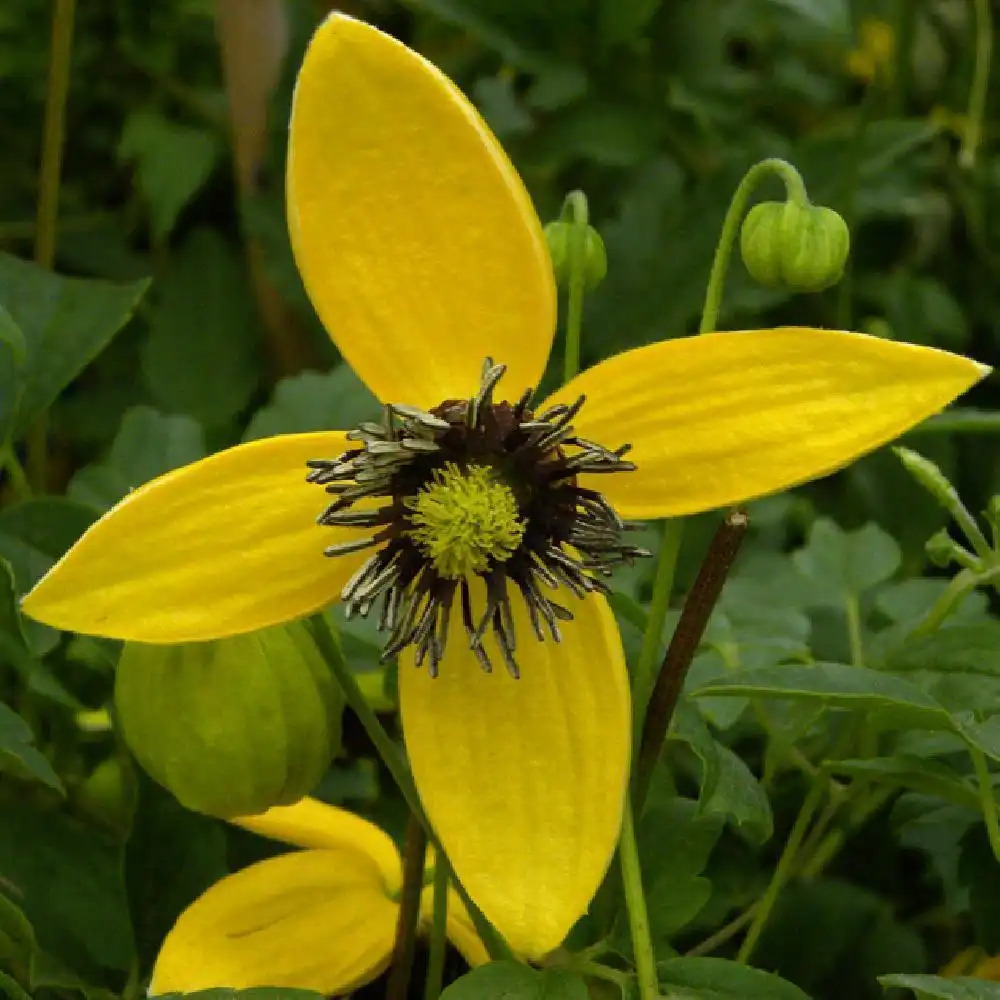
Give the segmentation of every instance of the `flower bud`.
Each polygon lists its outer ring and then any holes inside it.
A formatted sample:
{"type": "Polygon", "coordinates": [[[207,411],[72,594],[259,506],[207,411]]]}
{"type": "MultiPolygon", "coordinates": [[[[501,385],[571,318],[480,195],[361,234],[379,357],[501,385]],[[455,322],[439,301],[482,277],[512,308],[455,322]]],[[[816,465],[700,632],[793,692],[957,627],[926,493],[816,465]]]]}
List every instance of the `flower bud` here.
{"type": "Polygon", "coordinates": [[[905,468],[922,487],[945,509],[951,511],[961,504],[957,491],[937,465],[922,455],[902,446],[895,446],[893,450],[905,468]]]}
{"type": "MultiPolygon", "coordinates": [[[[557,283],[561,285],[568,285],[571,275],[571,242],[576,223],[559,220],[545,225],[545,234],[557,283]]],[[[587,224],[582,231],[582,269],[584,285],[587,290],[592,290],[597,287],[607,274],[607,258],[603,241],[598,232],[587,224]]]]}
{"type": "Polygon", "coordinates": [[[953,540],[945,529],[941,529],[932,536],[925,544],[925,551],[931,563],[940,568],[947,568],[955,559],[956,553],[960,552],[960,546],[953,540]]]}
{"type": "Polygon", "coordinates": [[[222,818],[261,812],[272,806],[290,804],[312,790],[326,770],[339,745],[343,699],[305,625],[298,623],[211,642],[173,645],[126,644],[119,662],[115,690],[117,717],[125,741],[145,770],[188,808],[222,818]]]}
{"type": "Polygon", "coordinates": [[[742,223],[740,245],[744,264],[755,280],[768,287],[784,287],[803,292],[817,292],[834,284],[841,278],[849,251],[849,233],[846,223],[835,211],[825,207],[787,201],[761,203],[752,208],[742,223]]]}

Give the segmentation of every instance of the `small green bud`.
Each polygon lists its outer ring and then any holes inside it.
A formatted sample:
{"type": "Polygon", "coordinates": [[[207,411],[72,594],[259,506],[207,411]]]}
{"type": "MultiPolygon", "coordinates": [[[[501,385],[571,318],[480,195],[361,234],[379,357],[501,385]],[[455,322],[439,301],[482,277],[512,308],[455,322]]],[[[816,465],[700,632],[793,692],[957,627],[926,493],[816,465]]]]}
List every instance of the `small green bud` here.
{"type": "Polygon", "coordinates": [[[742,258],[747,269],[757,282],[769,287],[784,287],[803,292],[818,292],[834,284],[841,278],[848,255],[850,240],[848,226],[833,209],[788,201],[760,203],[750,210],[742,224],[740,241],[742,258]]]}
{"type": "Polygon", "coordinates": [[[989,523],[1000,530],[1000,495],[994,495],[989,501],[985,512],[985,516],[989,523]]]}
{"type": "Polygon", "coordinates": [[[339,745],[343,699],[305,624],[298,623],[211,642],[171,645],[126,644],[117,669],[115,695],[117,718],[125,741],[143,768],[188,808],[222,818],[262,812],[272,806],[290,804],[311,791],[322,777],[339,745]]]}
{"type": "Polygon", "coordinates": [[[928,540],[925,545],[925,550],[929,559],[933,565],[942,568],[946,568],[955,560],[956,554],[961,551],[958,543],[953,540],[945,529],[941,529],[928,540]]]}
{"type": "Polygon", "coordinates": [[[937,465],[920,454],[902,446],[896,446],[893,450],[906,469],[921,486],[946,510],[952,511],[960,502],[957,492],[937,465]]]}
{"type": "MultiPolygon", "coordinates": [[[[571,276],[571,242],[576,224],[572,222],[557,220],[546,225],[544,230],[557,283],[568,286],[571,276]]],[[[583,229],[583,256],[582,269],[585,289],[592,290],[597,287],[607,274],[607,257],[603,241],[598,232],[587,224],[583,229]]]]}

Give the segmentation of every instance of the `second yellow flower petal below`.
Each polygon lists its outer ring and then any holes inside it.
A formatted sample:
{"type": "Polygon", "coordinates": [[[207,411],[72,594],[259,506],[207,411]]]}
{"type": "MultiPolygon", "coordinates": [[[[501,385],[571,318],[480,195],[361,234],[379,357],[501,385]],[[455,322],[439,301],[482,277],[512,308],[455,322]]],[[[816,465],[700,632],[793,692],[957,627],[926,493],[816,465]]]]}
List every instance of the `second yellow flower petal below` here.
{"type": "Polygon", "coordinates": [[[630,442],[637,471],[625,475],[581,477],[584,482],[603,493],[623,517],[635,519],[681,516],[748,500],[824,476],[889,441],[941,409],[990,371],[966,358],[943,351],[852,333],[803,328],[712,333],[658,343],[613,356],[572,380],[538,409],[586,394],[587,402],[574,422],[580,435],[611,447],[630,442]]]}
{"type": "MultiPolygon", "coordinates": [[[[610,862],[619,833],[628,768],[631,729],[627,672],[617,627],[605,599],[592,595],[583,600],[564,598],[576,620],[562,624],[563,642],[536,640],[520,597],[512,599],[522,677],[516,681],[500,666],[491,674],[484,673],[469,648],[458,614],[453,615],[447,649],[437,679],[413,665],[411,654],[400,657],[399,686],[404,735],[419,793],[456,874],[478,906],[517,952],[538,958],[559,945],[576,920],[584,913],[610,862]]],[[[484,642],[496,665],[504,662],[489,634],[484,642]]]]}

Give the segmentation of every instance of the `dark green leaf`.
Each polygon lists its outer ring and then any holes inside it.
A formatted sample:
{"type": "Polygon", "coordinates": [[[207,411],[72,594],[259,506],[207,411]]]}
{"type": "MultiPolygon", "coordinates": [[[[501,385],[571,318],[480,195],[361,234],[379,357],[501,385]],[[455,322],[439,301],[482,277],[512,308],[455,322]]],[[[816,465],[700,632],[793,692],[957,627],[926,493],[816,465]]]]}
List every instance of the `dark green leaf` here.
{"type": "Polygon", "coordinates": [[[192,418],[181,415],[167,416],[147,407],[136,407],[126,413],[106,460],[85,467],[74,476],[67,491],[69,498],[103,511],[107,509],[134,489],[163,473],[195,461],[205,456],[204,435],[200,426],[192,418]]]}
{"type": "Polygon", "coordinates": [[[885,666],[896,671],[924,670],[1000,677],[1000,622],[990,620],[972,624],[956,624],[927,635],[911,635],[899,646],[887,652],[885,666]]]}
{"type": "Polygon", "coordinates": [[[748,840],[754,843],[765,843],[773,834],[773,819],[769,799],[758,781],[742,759],[723,745],[718,744],[719,776],[712,794],[702,801],[702,810],[707,815],[719,815],[727,819],[748,840]]]}
{"type": "Polygon", "coordinates": [[[959,977],[952,979],[934,975],[902,974],[881,975],[878,980],[883,986],[909,989],[915,992],[920,1000],[931,998],[938,1000],[1000,1000],[1000,983],[967,977],[959,977]]]}
{"type": "Polygon", "coordinates": [[[827,761],[826,766],[832,773],[867,779],[873,782],[894,785],[937,796],[942,799],[975,809],[979,809],[979,797],[976,789],[949,766],[939,761],[898,753],[895,757],[883,757],[854,760],[827,761]]]}
{"type": "Polygon", "coordinates": [[[157,287],[156,303],[148,339],[142,353],[142,369],[152,394],[166,410],[187,413],[209,427],[228,424],[246,406],[258,383],[258,330],[250,291],[236,248],[228,246],[214,230],[200,229],[191,234],[174,255],[157,287]]]}
{"type": "Polygon", "coordinates": [[[589,1000],[585,982],[573,973],[559,969],[537,970],[516,962],[503,961],[481,966],[459,979],[442,992],[440,1000],[589,1000]]]}
{"type": "Polygon", "coordinates": [[[698,958],[677,958],[659,962],[657,968],[661,991],[668,997],[688,1000],[810,1000],[798,987],[774,974],[721,958],[702,957],[698,958]]]}
{"type": "Polygon", "coordinates": [[[0,769],[7,770],[21,778],[34,778],[56,791],[63,792],[63,786],[52,766],[34,745],[34,736],[28,724],[8,706],[0,701],[0,769]]]}
{"type": "MultiPolygon", "coordinates": [[[[121,285],[98,280],[63,277],[9,255],[0,253],[0,303],[23,334],[26,347],[26,360],[18,376],[24,381],[19,403],[8,424],[14,438],[21,437],[34,420],[109,342],[128,320],[148,285],[147,280],[121,285]]],[[[4,362],[0,357],[0,372],[4,362]]]]}

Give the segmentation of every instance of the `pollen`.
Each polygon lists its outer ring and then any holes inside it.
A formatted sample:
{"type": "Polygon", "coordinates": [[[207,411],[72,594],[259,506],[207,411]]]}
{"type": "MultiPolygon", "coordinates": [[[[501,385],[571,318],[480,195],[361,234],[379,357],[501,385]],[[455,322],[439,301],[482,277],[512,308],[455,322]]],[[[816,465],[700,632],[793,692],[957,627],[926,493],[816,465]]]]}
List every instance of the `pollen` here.
{"type": "Polygon", "coordinates": [[[480,465],[471,465],[464,469],[451,461],[435,471],[429,482],[413,497],[406,500],[405,505],[411,512],[409,534],[443,579],[459,580],[473,573],[484,574],[496,565],[505,563],[520,545],[525,529],[514,493],[490,468],[480,465]]]}

